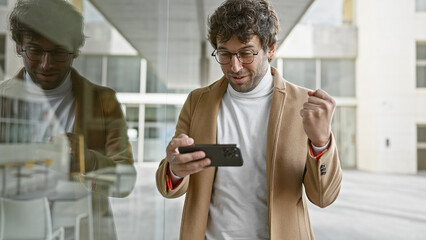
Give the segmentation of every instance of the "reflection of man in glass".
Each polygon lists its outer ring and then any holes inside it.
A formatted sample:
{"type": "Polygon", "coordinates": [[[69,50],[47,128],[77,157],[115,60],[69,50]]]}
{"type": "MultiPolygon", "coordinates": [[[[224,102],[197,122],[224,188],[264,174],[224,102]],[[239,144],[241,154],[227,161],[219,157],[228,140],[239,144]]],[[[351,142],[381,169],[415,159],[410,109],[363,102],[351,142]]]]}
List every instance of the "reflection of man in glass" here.
{"type": "MultiPolygon", "coordinates": [[[[25,1],[19,1],[10,16],[10,28],[12,36],[16,43],[16,53],[22,57],[25,68],[18,73],[17,78],[22,79],[29,84],[35,84],[42,88],[57,116],[62,125],[72,140],[72,146],[78,148],[80,144],[75,144],[79,137],[84,141],[84,150],[85,170],[89,171],[108,166],[112,166],[117,163],[132,164],[132,156],[126,133],[126,124],[120,106],[115,97],[115,93],[110,89],[92,84],[86,79],[78,74],[72,67],[73,59],[77,57],[79,49],[84,44],[83,25],[83,20],[80,14],[70,5],[64,1],[54,1],[29,0],[25,1]]],[[[76,158],[81,157],[75,151],[76,158]]]]}
{"type": "Polygon", "coordinates": [[[175,138],[171,140],[166,150],[167,156],[160,164],[156,175],[157,186],[161,194],[171,198],[180,196],[186,193],[181,225],[181,239],[314,239],[309,219],[305,195],[315,204],[321,207],[326,207],[336,199],[339,193],[342,176],[336,145],[330,127],[333,114],[336,105],[334,100],[322,90],[311,91],[292,84],[284,80],[270,64],[275,52],[279,23],[275,11],[266,0],[227,0],[209,18],[209,41],[215,50],[212,54],[220,65],[225,76],[210,86],[192,91],[182,109],[176,128],[175,138]],[[177,147],[194,144],[236,144],[240,146],[244,162],[243,167],[229,167],[207,168],[211,162],[202,151],[180,154],[177,147]]]}
{"type": "MultiPolygon", "coordinates": [[[[75,173],[91,175],[91,185],[96,192],[98,185],[97,177],[107,172],[115,172],[115,166],[128,166],[127,174],[135,174],[131,149],[126,132],[126,123],[122,112],[113,90],[91,83],[72,68],[73,59],[78,56],[79,48],[84,44],[83,21],[81,14],[75,10],[73,6],[62,0],[18,0],[18,1],[9,18],[12,37],[16,44],[16,53],[22,57],[24,68],[15,76],[26,84],[36,86],[42,90],[61,125],[64,129],[70,141],[72,154],[71,172],[75,173]],[[110,169],[110,171],[101,171],[105,169],[110,169]]],[[[6,91],[13,80],[6,80],[0,84],[0,89],[6,91]]],[[[130,194],[128,191],[116,194],[120,196],[130,194]]],[[[130,188],[121,186],[121,190],[130,188]]],[[[101,231],[109,229],[98,229],[101,231]]]]}

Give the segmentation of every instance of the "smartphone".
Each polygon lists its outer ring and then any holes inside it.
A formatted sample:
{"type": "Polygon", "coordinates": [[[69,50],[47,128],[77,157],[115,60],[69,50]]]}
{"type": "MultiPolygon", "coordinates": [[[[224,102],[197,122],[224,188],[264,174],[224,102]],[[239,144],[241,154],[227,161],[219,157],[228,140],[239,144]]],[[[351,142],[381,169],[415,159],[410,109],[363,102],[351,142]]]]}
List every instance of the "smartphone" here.
{"type": "Polygon", "coordinates": [[[198,151],[205,151],[206,157],[211,159],[211,166],[243,166],[243,161],[240,149],[234,144],[196,144],[191,146],[179,147],[178,149],[180,153],[188,153],[198,151]]]}

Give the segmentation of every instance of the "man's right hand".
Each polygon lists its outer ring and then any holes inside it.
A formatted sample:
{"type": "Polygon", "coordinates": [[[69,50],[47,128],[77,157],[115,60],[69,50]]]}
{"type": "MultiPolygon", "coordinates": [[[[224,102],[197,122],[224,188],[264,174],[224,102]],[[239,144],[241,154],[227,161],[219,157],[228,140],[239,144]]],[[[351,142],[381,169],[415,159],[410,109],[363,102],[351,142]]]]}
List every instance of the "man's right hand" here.
{"type": "MultiPolygon", "coordinates": [[[[177,147],[193,145],[194,141],[193,139],[184,134],[180,134],[177,138],[173,138],[168,145],[166,149],[167,154],[166,159],[170,163],[170,168],[174,175],[180,177],[184,177],[191,174],[196,173],[202,170],[207,166],[211,165],[211,161],[209,158],[205,158],[206,156],[203,151],[199,151],[190,153],[180,154],[177,147]]],[[[173,184],[177,183],[179,179],[172,179],[173,184]]]]}

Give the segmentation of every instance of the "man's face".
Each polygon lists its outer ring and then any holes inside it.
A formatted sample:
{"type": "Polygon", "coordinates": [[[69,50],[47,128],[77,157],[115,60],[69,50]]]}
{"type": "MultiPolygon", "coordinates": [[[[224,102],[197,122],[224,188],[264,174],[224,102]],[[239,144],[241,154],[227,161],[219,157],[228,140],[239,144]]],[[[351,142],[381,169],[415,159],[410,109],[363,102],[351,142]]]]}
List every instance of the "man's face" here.
{"type": "Polygon", "coordinates": [[[75,54],[67,54],[70,52],[63,47],[41,36],[32,36],[24,34],[23,38],[22,45],[16,45],[16,50],[18,54],[22,56],[25,69],[29,74],[34,82],[39,85],[42,89],[47,90],[53,89],[59,86],[63,81],[66,75],[70,70],[75,54]],[[41,54],[41,59],[37,60],[33,60],[29,58],[29,51],[41,54]],[[56,62],[56,57],[52,57],[52,51],[55,56],[61,55],[61,54],[67,57],[56,62]],[[43,50],[50,53],[42,52],[43,50]],[[27,52],[22,52],[23,50],[27,52]]]}
{"type": "Polygon", "coordinates": [[[233,55],[230,63],[221,65],[222,71],[234,90],[241,92],[248,92],[252,90],[256,87],[267,72],[268,64],[268,58],[272,59],[275,51],[275,45],[271,46],[266,52],[262,49],[260,40],[257,35],[255,35],[246,43],[242,43],[235,36],[226,42],[222,43],[218,43],[217,50],[220,51],[227,51],[231,53],[235,53],[241,50],[250,50],[253,52],[258,54],[254,56],[253,62],[248,64],[242,63],[238,60],[237,56],[233,55]]]}

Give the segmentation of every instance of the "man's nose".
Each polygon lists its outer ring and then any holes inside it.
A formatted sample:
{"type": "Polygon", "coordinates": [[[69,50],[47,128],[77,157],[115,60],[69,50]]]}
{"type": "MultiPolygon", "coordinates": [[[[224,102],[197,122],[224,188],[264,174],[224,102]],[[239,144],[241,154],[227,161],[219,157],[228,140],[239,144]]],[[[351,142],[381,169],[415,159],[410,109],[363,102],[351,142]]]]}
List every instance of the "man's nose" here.
{"type": "Polygon", "coordinates": [[[46,69],[50,67],[52,63],[52,57],[50,53],[48,52],[44,52],[44,53],[41,60],[41,67],[44,69],[46,69]]]}
{"type": "Polygon", "coordinates": [[[237,73],[238,72],[242,69],[242,64],[239,60],[237,56],[238,55],[233,55],[231,59],[232,68],[231,68],[233,72],[237,73]]]}

